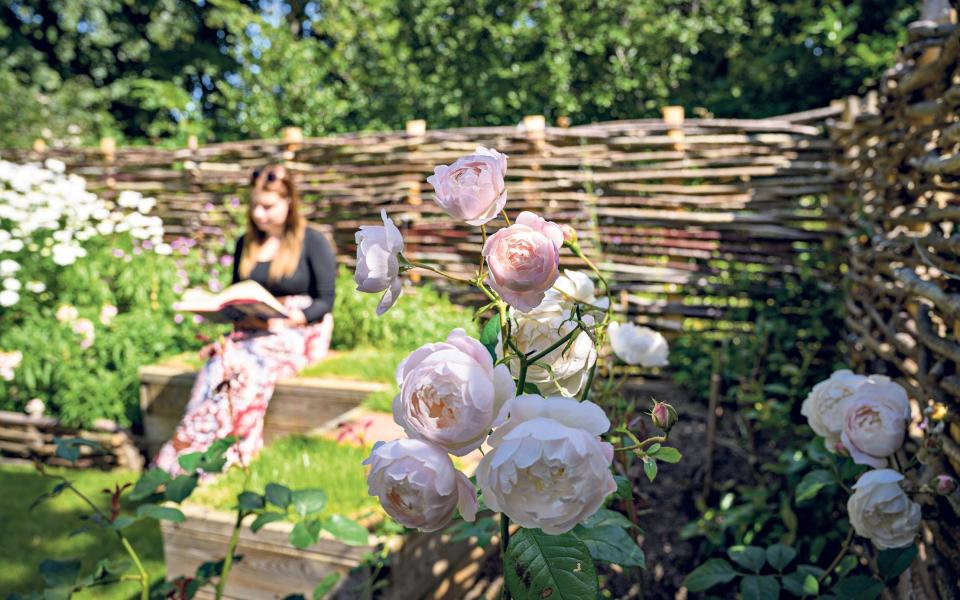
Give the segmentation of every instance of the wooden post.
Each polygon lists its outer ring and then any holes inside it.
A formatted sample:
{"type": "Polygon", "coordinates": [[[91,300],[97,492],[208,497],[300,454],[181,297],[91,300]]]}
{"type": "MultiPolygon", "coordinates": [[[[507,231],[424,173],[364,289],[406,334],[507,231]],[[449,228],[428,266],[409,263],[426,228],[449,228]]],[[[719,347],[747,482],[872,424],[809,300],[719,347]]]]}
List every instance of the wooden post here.
{"type": "MultiPolygon", "coordinates": [[[[412,152],[416,152],[421,144],[425,139],[427,125],[425,119],[416,119],[412,120],[408,120],[405,125],[405,131],[409,139],[408,144],[412,152]]],[[[410,174],[410,179],[408,185],[408,203],[412,206],[418,206],[422,204],[422,185],[424,178],[421,173],[416,172],[410,174]]]]}
{"type": "Polygon", "coordinates": [[[107,189],[113,189],[116,185],[116,180],[113,175],[114,171],[112,164],[116,157],[116,142],[114,138],[110,137],[101,138],[99,147],[105,163],[104,167],[105,185],[107,189]]]}
{"type": "Polygon", "coordinates": [[[286,149],[283,153],[283,160],[293,160],[296,152],[300,149],[304,138],[302,130],[300,127],[286,127],[282,129],[282,137],[283,141],[286,145],[286,149]]]}
{"type": "Polygon", "coordinates": [[[557,126],[563,128],[569,128],[571,125],[571,121],[570,117],[566,116],[559,116],[556,122],[557,126]]]}
{"type": "Polygon", "coordinates": [[[528,115],[523,118],[522,125],[528,139],[529,139],[535,143],[540,142],[545,139],[545,117],[542,115],[528,115]]]}
{"type": "Polygon", "coordinates": [[[199,146],[198,139],[196,135],[189,135],[187,141],[187,146],[189,150],[193,151],[197,150],[199,146]]]}
{"type": "Polygon", "coordinates": [[[36,138],[33,143],[32,148],[34,152],[38,153],[42,153],[46,151],[47,147],[45,140],[41,138],[36,138]]]}
{"type": "Polygon", "coordinates": [[[674,141],[673,149],[679,151],[684,151],[684,143],[685,135],[683,127],[685,115],[683,106],[667,106],[662,108],[662,117],[664,122],[667,126],[667,137],[674,141]]]}

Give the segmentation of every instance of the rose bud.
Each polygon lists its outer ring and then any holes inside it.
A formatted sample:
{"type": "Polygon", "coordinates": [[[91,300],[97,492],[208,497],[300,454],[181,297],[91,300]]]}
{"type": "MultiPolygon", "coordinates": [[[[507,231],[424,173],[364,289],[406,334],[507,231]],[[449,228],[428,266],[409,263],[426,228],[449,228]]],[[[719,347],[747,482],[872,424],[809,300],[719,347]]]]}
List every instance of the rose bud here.
{"type": "Polygon", "coordinates": [[[651,411],[651,417],[654,425],[661,430],[668,432],[678,422],[678,415],[676,411],[671,405],[657,401],[651,411]]]}

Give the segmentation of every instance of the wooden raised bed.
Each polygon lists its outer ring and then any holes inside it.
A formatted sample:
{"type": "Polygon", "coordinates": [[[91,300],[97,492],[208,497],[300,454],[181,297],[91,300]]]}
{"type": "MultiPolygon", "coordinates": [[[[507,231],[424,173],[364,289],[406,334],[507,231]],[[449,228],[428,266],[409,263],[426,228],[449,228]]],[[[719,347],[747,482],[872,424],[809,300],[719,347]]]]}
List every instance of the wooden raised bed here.
{"type": "MultiPolygon", "coordinates": [[[[234,600],[272,600],[299,592],[309,597],[314,587],[329,574],[338,572],[343,576],[331,598],[343,600],[356,598],[370,575],[366,569],[350,574],[351,569],[362,564],[364,555],[375,550],[378,544],[388,542],[371,536],[370,546],[350,546],[331,538],[324,538],[309,548],[300,550],[290,545],[288,538],[292,525],[288,523],[270,523],[254,535],[247,521],[241,531],[237,553],[244,557],[233,566],[224,597],[234,600]]],[[[460,600],[472,588],[479,573],[478,565],[487,552],[495,551],[494,546],[484,550],[467,541],[452,542],[450,534],[442,532],[426,533],[415,532],[389,542],[391,550],[388,569],[383,572],[389,583],[381,592],[382,600],[460,600]]],[[[168,580],[182,575],[191,576],[202,562],[224,558],[236,515],[188,504],[181,507],[187,519],[182,523],[161,522],[168,580]]],[[[214,595],[205,589],[198,597],[209,598],[214,595]]]]}
{"type": "MultiPolygon", "coordinates": [[[[265,442],[269,443],[272,439],[295,433],[306,433],[322,427],[349,410],[358,406],[369,394],[387,389],[385,384],[340,379],[305,377],[298,377],[278,381],[265,418],[264,433],[265,442]]],[[[162,444],[169,440],[182,416],[196,377],[196,369],[188,365],[169,363],[140,368],[140,404],[143,422],[145,450],[150,457],[154,456],[162,444]]]]}

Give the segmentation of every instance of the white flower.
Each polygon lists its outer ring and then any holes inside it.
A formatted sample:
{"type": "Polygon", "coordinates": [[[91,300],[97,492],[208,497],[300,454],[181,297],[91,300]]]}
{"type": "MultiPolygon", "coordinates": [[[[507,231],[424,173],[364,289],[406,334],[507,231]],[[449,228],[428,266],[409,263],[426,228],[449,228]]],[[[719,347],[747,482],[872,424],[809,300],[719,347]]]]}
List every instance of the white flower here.
{"type": "MultiPolygon", "coordinates": [[[[13,352],[0,352],[0,379],[7,381],[13,380],[15,369],[21,364],[23,356],[20,351],[15,351],[13,352]]],[[[0,296],[2,296],[2,292],[0,292],[0,296]]]]}
{"type": "Polygon", "coordinates": [[[398,522],[408,527],[417,528],[427,532],[441,529],[451,521],[456,507],[466,521],[475,521],[477,507],[476,493],[473,486],[465,475],[456,470],[448,454],[437,447],[421,440],[402,439],[386,443],[378,442],[364,463],[371,466],[367,479],[370,495],[378,497],[385,511],[398,522]]]}
{"type": "Polygon", "coordinates": [[[143,196],[138,192],[130,190],[122,190],[116,201],[118,206],[130,209],[136,209],[138,206],[143,196]]]}
{"type": "Polygon", "coordinates": [[[613,446],[597,438],[609,429],[610,424],[603,410],[595,404],[557,396],[546,398],[536,395],[528,394],[515,397],[504,406],[499,420],[504,422],[491,435],[488,442],[493,448],[481,460],[477,469],[477,481],[488,507],[507,515],[520,526],[543,529],[545,533],[556,534],[568,531],[591,516],[617,487],[610,470],[613,454],[613,446]]]}
{"type": "Polygon", "coordinates": [[[62,323],[67,323],[75,321],[79,317],[79,313],[75,306],[65,304],[58,307],[56,314],[56,319],[62,323]]]}
{"type": "Polygon", "coordinates": [[[547,290],[544,300],[535,310],[536,312],[547,311],[553,311],[572,310],[575,303],[590,305],[605,310],[609,304],[607,297],[597,298],[594,283],[588,272],[565,269],[563,273],[556,281],[551,289],[547,290]]]}
{"type": "Polygon", "coordinates": [[[403,427],[409,436],[433,442],[454,455],[463,456],[479,447],[483,443],[500,408],[514,393],[514,384],[509,369],[504,365],[494,366],[492,357],[480,342],[466,335],[463,329],[457,328],[450,333],[445,343],[430,343],[418,348],[400,363],[396,374],[400,392],[393,401],[393,413],[396,422],[403,427]]]}
{"type": "Polygon", "coordinates": [[[39,281],[31,281],[26,284],[26,288],[30,291],[36,294],[42,293],[47,290],[45,284],[39,281]]]}
{"type": "Polygon", "coordinates": [[[20,296],[18,292],[11,290],[4,290],[0,292],[0,306],[5,307],[9,307],[13,306],[19,302],[20,296]]]}
{"type": "Polygon", "coordinates": [[[15,253],[20,252],[24,248],[24,244],[22,240],[18,239],[10,239],[0,244],[0,251],[15,253]]]}
{"type": "Polygon", "coordinates": [[[73,264],[79,258],[86,256],[86,251],[83,247],[76,245],[57,244],[52,247],[52,259],[55,264],[62,266],[67,266],[73,264]]]}
{"type": "Polygon", "coordinates": [[[384,226],[361,226],[355,235],[357,247],[357,261],[354,279],[357,284],[357,290],[370,293],[385,292],[377,308],[377,314],[381,315],[391,308],[399,297],[402,289],[399,273],[399,256],[404,248],[403,238],[400,232],[387,215],[385,210],[380,210],[384,226]]]}
{"type": "Polygon", "coordinates": [[[827,379],[815,385],[803,403],[801,409],[801,414],[806,417],[810,426],[816,434],[824,438],[826,449],[834,454],[840,441],[844,421],[842,407],[843,401],[854,393],[857,388],[867,381],[867,376],[853,374],[850,370],[844,369],[835,372],[827,379]]]}
{"type": "Polygon", "coordinates": [[[0,276],[10,276],[14,274],[21,269],[19,263],[11,259],[5,259],[0,262],[0,276]]]}
{"type": "Polygon", "coordinates": [[[50,158],[45,160],[44,164],[45,168],[55,173],[64,173],[66,168],[65,162],[59,160],[50,158]]]}
{"type": "Polygon", "coordinates": [[[896,452],[903,443],[907,424],[910,419],[910,402],[905,390],[899,385],[885,377],[871,376],[850,395],[841,405],[844,417],[841,441],[850,454],[855,463],[868,465],[879,468],[886,466],[886,458],[896,452]]]}
{"type": "MultiPolygon", "coordinates": [[[[536,384],[541,391],[547,393],[558,393],[565,396],[574,396],[581,390],[597,357],[597,353],[593,342],[586,332],[580,331],[571,345],[564,344],[556,348],[528,368],[526,381],[536,384]]],[[[515,319],[514,340],[521,351],[529,355],[544,351],[576,328],[577,324],[569,319],[569,311],[555,312],[538,310],[526,314],[511,309],[511,316],[515,319]]],[[[594,324],[592,315],[585,315],[582,320],[588,327],[594,324]]],[[[502,339],[497,346],[498,357],[504,357],[502,339]]],[[[511,357],[510,362],[519,368],[519,360],[511,357]]]]}
{"type": "Polygon", "coordinates": [[[669,346],[663,335],[647,327],[637,326],[632,323],[621,325],[615,321],[610,323],[608,330],[611,345],[614,352],[619,358],[628,364],[649,367],[663,367],[668,365],[669,346]]]}
{"type": "Polygon", "coordinates": [[[173,251],[171,245],[163,242],[156,245],[154,249],[154,252],[159,255],[167,256],[172,254],[173,251]]]}
{"type": "Polygon", "coordinates": [[[95,331],[94,324],[88,319],[82,318],[74,321],[72,328],[73,332],[83,337],[79,344],[82,349],[87,349],[93,345],[95,338],[95,331]]]}
{"type": "Polygon", "coordinates": [[[9,290],[15,291],[19,291],[22,287],[22,283],[18,280],[13,278],[5,278],[2,284],[4,289],[9,290]]]}
{"type": "Polygon", "coordinates": [[[898,483],[904,478],[900,473],[890,469],[878,469],[866,472],[853,486],[854,492],[848,500],[847,507],[851,524],[858,535],[869,538],[880,550],[903,547],[912,544],[921,522],[921,510],[918,504],[910,500],[898,483]]]}

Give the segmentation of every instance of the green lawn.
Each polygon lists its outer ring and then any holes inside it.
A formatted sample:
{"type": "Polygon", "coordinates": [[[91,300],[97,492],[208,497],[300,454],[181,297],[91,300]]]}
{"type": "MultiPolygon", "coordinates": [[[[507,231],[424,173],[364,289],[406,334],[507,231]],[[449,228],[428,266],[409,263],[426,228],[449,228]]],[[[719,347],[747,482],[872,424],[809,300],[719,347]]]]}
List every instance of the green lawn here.
{"type": "MultiPolygon", "coordinates": [[[[60,559],[83,558],[83,574],[88,573],[100,558],[119,558],[127,556],[115,535],[102,529],[97,529],[70,536],[85,523],[81,518],[91,512],[84,502],[68,491],[47,501],[30,512],[29,507],[36,497],[50,490],[57,482],[40,475],[33,467],[0,466],[0,521],[3,525],[0,547],[0,599],[14,592],[22,593],[43,589],[37,567],[44,558],[60,559]]],[[[165,572],[160,531],[155,521],[144,520],[125,530],[155,584],[163,579],[165,572]]],[[[54,473],[66,476],[86,495],[103,509],[107,507],[110,498],[101,491],[114,484],[135,481],[137,474],[126,471],[105,472],[92,470],[52,469],[54,473]]],[[[136,583],[128,582],[121,585],[102,587],[73,596],[77,599],[127,600],[134,597],[139,589],[136,583]]]]}
{"type": "MultiPolygon", "coordinates": [[[[263,450],[253,463],[247,489],[263,494],[266,483],[278,483],[294,489],[317,488],[324,490],[328,499],[326,514],[356,515],[377,510],[377,499],[368,495],[364,468],[361,463],[369,453],[369,449],[337,444],[334,440],[295,435],[277,440],[263,450]]],[[[236,497],[244,488],[244,473],[239,469],[233,469],[210,485],[201,487],[191,497],[189,501],[224,510],[230,510],[236,503],[236,497]]]]}

